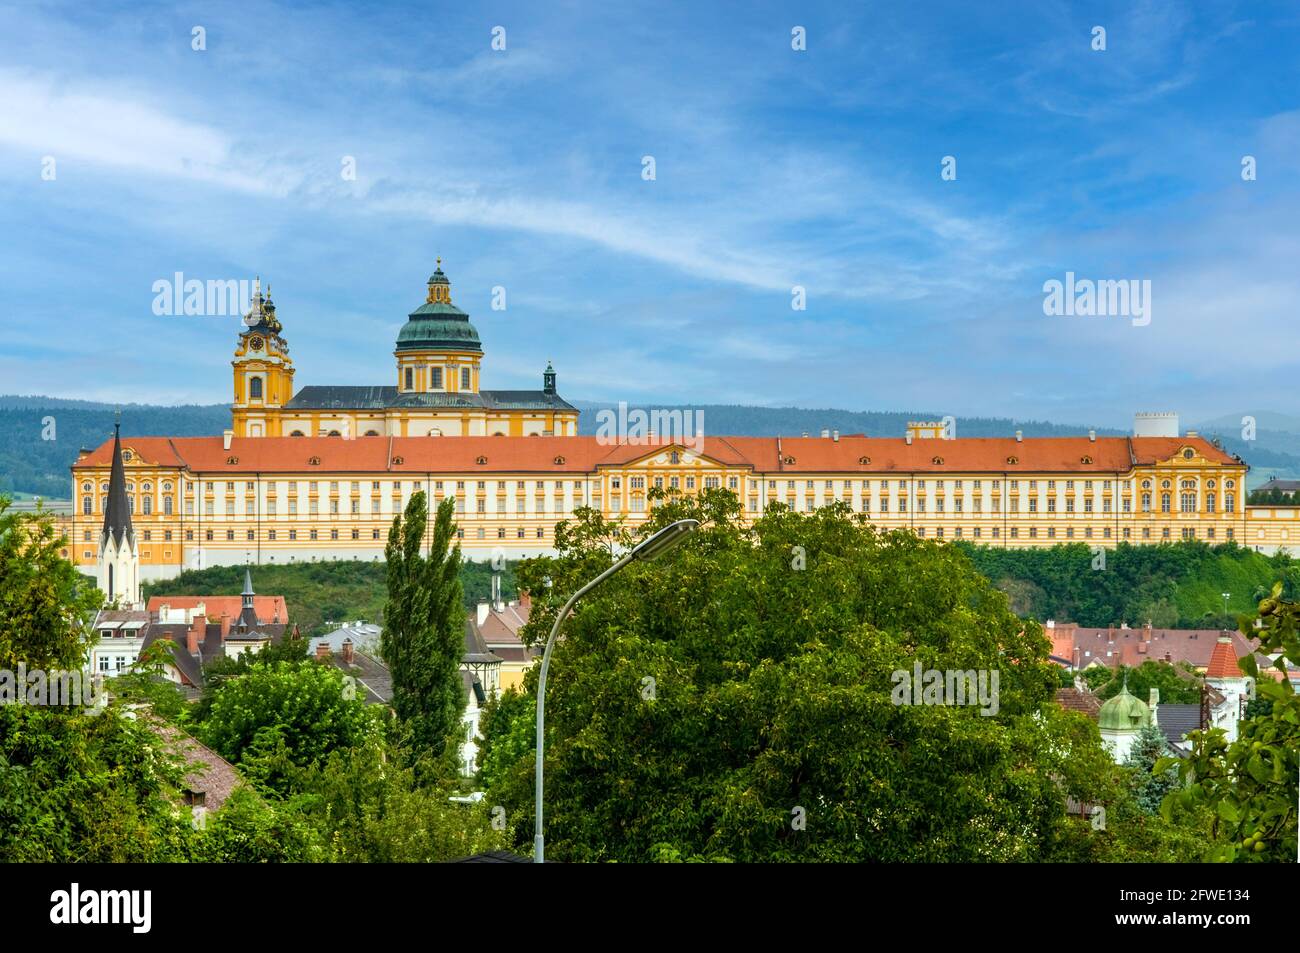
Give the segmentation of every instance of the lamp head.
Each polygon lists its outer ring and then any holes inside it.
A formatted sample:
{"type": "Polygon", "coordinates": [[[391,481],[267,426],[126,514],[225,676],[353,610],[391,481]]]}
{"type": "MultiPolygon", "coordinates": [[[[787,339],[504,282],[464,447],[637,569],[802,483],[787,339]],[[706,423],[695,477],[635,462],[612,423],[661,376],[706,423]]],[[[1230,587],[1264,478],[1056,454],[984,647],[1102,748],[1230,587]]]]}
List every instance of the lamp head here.
{"type": "Polygon", "coordinates": [[[684,519],[669,525],[636,545],[631,552],[633,558],[639,560],[648,560],[656,558],[676,546],[699,527],[699,521],[694,519],[684,519]]]}

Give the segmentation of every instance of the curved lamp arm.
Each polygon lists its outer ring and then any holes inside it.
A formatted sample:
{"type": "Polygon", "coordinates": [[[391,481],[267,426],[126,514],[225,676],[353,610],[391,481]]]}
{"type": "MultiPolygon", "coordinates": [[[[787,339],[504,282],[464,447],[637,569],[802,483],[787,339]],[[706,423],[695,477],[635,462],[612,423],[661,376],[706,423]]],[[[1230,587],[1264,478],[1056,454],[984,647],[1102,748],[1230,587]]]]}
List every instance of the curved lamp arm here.
{"type": "Polygon", "coordinates": [[[643,541],[572,595],[558,613],[545,645],[538,681],[536,712],[535,773],[535,816],[534,863],[544,863],[543,803],[544,763],[544,719],[545,691],[550,660],[560,627],[578,600],[633,561],[652,559],[678,544],[684,537],[699,527],[699,521],[688,518],[672,524],[643,541]]]}

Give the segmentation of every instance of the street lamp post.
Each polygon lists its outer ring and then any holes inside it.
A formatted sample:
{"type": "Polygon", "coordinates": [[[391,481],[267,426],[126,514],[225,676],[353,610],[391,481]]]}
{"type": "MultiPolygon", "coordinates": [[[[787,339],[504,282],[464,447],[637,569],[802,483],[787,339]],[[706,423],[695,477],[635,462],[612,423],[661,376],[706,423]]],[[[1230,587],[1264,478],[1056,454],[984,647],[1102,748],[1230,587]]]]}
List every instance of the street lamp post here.
{"type": "Polygon", "coordinates": [[[545,690],[552,651],[561,625],[577,601],[634,560],[651,560],[679,544],[687,535],[699,528],[699,520],[685,519],[673,523],[644,540],[572,595],[564,605],[557,616],[547,640],[539,673],[536,710],[535,773],[535,818],[534,863],[544,863],[543,804],[544,716],[545,690]]]}

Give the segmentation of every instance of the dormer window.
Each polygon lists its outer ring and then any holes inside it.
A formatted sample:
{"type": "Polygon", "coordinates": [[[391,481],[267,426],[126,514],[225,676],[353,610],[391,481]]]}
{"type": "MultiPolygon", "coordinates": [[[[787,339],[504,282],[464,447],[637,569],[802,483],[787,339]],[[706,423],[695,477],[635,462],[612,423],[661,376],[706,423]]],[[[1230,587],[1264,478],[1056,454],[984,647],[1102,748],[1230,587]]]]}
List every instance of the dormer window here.
{"type": "Polygon", "coordinates": [[[1084,465],[1091,465],[1093,462],[1093,457],[1086,455],[1081,457],[1080,463],[1084,465]]]}
{"type": "Polygon", "coordinates": [[[227,458],[226,464],[230,466],[234,466],[238,464],[239,460],[238,456],[231,456],[227,458]]]}
{"type": "Polygon", "coordinates": [[[945,460],[940,456],[936,456],[932,458],[932,465],[937,466],[942,466],[945,460]]]}
{"type": "Polygon", "coordinates": [[[308,462],[310,466],[319,466],[321,462],[319,456],[313,456],[309,458],[308,462]]]}
{"type": "Polygon", "coordinates": [[[565,457],[561,455],[554,457],[554,464],[558,466],[566,464],[565,457]]]}
{"type": "Polygon", "coordinates": [[[791,456],[786,456],[783,461],[785,465],[793,465],[795,462],[795,458],[791,456]]]}
{"type": "Polygon", "coordinates": [[[870,465],[871,461],[870,457],[866,456],[861,456],[858,461],[860,465],[865,466],[870,465]]]}
{"type": "Polygon", "coordinates": [[[1006,458],[1006,463],[1009,465],[1018,465],[1019,461],[1017,456],[1011,455],[1006,458]]]}
{"type": "Polygon", "coordinates": [[[486,465],[487,461],[486,456],[480,455],[476,457],[476,465],[486,465]]]}
{"type": "Polygon", "coordinates": [[[391,461],[393,466],[400,466],[404,464],[404,457],[400,456],[394,456],[391,461]]]}

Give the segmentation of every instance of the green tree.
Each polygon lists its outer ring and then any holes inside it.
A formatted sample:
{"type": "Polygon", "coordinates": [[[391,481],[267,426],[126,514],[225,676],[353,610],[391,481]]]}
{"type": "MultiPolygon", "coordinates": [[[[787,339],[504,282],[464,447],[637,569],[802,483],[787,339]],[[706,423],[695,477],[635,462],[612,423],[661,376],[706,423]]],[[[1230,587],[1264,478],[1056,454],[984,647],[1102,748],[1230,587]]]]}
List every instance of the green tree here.
{"type": "Polygon", "coordinates": [[[1127,684],[1128,692],[1144,702],[1148,701],[1152,687],[1158,689],[1160,704],[1197,704],[1201,698],[1201,682],[1194,669],[1184,663],[1177,666],[1163,662],[1148,659],[1136,667],[1120,666],[1096,693],[1104,700],[1113,697],[1127,684]]]}
{"type": "MultiPolygon", "coordinates": [[[[1126,856],[1132,845],[1122,811],[1104,840],[1065,817],[1066,797],[1097,803],[1123,798],[1122,775],[1105,752],[1093,722],[1057,707],[1051,697],[1058,680],[1041,627],[1022,622],[958,549],[919,539],[909,532],[880,533],[839,503],[804,517],[776,503],[749,529],[739,519],[739,501],[726,490],[706,490],[696,497],[661,496],[641,534],[686,516],[701,520],[701,529],[663,561],[632,564],[579,603],[555,649],[549,678],[546,750],[548,855],[573,861],[680,859],[785,860],[1036,860],[1126,856]],[[895,704],[896,673],[911,674],[915,663],[926,669],[998,672],[997,713],[971,706],[895,704]]],[[[482,761],[492,783],[487,801],[508,805],[521,848],[531,840],[531,751],[519,749],[519,727],[531,723],[531,709],[513,702],[503,728],[491,724],[482,761]],[[514,747],[514,765],[500,765],[499,752],[514,747]]],[[[536,594],[526,637],[536,642],[547,633],[564,598],[612,559],[604,545],[576,538],[554,558],[526,561],[519,567],[520,584],[536,594]]],[[[1161,842],[1168,825],[1152,825],[1131,835],[1161,842]]],[[[1145,856],[1163,856],[1159,842],[1145,856]]]]}
{"type": "Polygon", "coordinates": [[[215,694],[208,717],[199,727],[199,738],[234,764],[240,762],[248,752],[265,757],[266,749],[282,739],[289,761],[298,767],[315,763],[334,750],[359,744],[378,730],[375,714],[346,685],[343,674],[333,667],[278,662],[252,665],[245,675],[226,681],[215,694]]]}
{"type": "Polygon", "coordinates": [[[53,515],[45,511],[26,513],[10,511],[10,500],[0,495],[0,669],[16,669],[20,661],[30,669],[79,669],[84,664],[91,639],[89,625],[104,596],[59,553],[68,540],[57,532],[53,515]]]}
{"type": "MultiPolygon", "coordinates": [[[[1222,728],[1190,733],[1194,747],[1190,757],[1178,763],[1180,777],[1189,786],[1165,797],[1161,810],[1168,818],[1180,811],[1202,806],[1212,811],[1215,842],[1212,860],[1293,862],[1297,835],[1297,774],[1300,769],[1300,700],[1287,678],[1260,677],[1255,654],[1249,654],[1237,662],[1243,672],[1256,679],[1257,696],[1271,704],[1254,707],[1255,716],[1239,722],[1237,740],[1229,743],[1222,728]]],[[[1257,615],[1241,619],[1240,631],[1259,640],[1260,653],[1281,653],[1274,666],[1284,674],[1287,662],[1300,665],[1300,603],[1282,599],[1283,583],[1276,583],[1270,595],[1259,603],[1257,615]]]]}
{"type": "Polygon", "coordinates": [[[461,551],[455,544],[454,501],[449,498],[439,504],[427,557],[420,554],[425,542],[428,514],[425,494],[420,490],[413,495],[403,515],[394,519],[386,548],[388,600],[384,610],[385,624],[381,653],[392,675],[393,707],[410,732],[416,750],[439,756],[454,753],[463,728],[461,718],[466,702],[459,669],[464,650],[465,619],[459,575],[461,551]]]}
{"type": "Polygon", "coordinates": [[[1138,806],[1149,814],[1157,814],[1164,797],[1180,785],[1176,768],[1169,766],[1156,770],[1156,766],[1160,759],[1169,757],[1172,753],[1166,740],[1159,727],[1153,724],[1146,724],[1138,731],[1125,763],[1132,771],[1132,791],[1138,806]]]}

